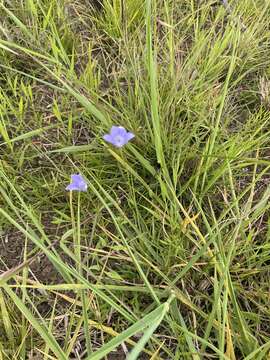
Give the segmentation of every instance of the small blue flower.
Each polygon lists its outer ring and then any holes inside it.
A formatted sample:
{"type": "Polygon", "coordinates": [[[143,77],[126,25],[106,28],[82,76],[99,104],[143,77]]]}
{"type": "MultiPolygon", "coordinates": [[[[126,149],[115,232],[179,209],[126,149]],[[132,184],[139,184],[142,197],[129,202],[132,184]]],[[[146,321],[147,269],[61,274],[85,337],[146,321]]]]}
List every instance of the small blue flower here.
{"type": "Polygon", "coordinates": [[[127,131],[124,127],[120,126],[112,126],[112,127],[109,134],[105,134],[103,137],[104,140],[114,145],[115,147],[120,148],[126,144],[133,138],[136,136],[132,133],[127,131]]]}
{"type": "Polygon", "coordinates": [[[83,175],[77,174],[72,174],[71,177],[71,182],[66,188],[66,190],[73,191],[87,191],[87,186],[88,186],[86,182],[82,176],[83,175]]]}

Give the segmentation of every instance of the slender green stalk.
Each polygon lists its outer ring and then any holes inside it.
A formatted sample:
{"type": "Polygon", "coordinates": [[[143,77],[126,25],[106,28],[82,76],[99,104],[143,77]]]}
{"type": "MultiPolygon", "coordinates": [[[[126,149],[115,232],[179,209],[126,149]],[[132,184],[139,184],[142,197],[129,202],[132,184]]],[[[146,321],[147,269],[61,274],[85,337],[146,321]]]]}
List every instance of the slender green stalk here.
{"type": "MultiPolygon", "coordinates": [[[[74,210],[73,208],[72,191],[70,191],[70,206],[71,220],[73,227],[74,252],[75,253],[76,263],[77,270],[81,277],[83,274],[82,270],[81,247],[81,222],[80,218],[81,208],[80,210],[81,204],[81,194],[82,193],[78,192],[77,203],[77,222],[76,220],[74,210]]],[[[82,303],[82,314],[83,320],[84,334],[86,342],[86,347],[87,353],[90,357],[92,351],[91,346],[91,342],[89,329],[88,312],[89,305],[89,301],[87,301],[87,290],[79,290],[79,295],[81,299],[82,303]]]]}

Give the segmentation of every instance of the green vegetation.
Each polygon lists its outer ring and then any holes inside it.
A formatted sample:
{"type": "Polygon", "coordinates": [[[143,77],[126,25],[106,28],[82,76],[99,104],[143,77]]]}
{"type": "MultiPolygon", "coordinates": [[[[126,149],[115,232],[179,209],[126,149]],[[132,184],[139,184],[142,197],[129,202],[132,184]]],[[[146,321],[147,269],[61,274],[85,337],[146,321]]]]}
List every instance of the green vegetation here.
{"type": "Polygon", "coordinates": [[[172,0],[103,0],[103,6],[96,1],[37,0],[8,0],[0,2],[0,269],[0,359],[89,359],[148,359],[179,360],[183,359],[258,360],[268,359],[270,348],[270,311],[269,300],[270,232],[269,212],[270,202],[270,47],[270,2],[262,0],[216,1],[172,0]],[[104,142],[102,137],[114,125],[121,125],[135,134],[135,139],[119,150],[104,142]],[[81,173],[88,182],[88,191],[80,193],[65,191],[72,173],[81,173]]]}

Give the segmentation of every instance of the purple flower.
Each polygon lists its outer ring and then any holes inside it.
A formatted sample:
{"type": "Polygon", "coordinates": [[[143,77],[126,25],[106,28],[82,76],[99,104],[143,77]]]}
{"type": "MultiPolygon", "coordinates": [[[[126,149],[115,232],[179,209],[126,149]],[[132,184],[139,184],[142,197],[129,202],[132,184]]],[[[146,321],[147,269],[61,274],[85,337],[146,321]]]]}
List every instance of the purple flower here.
{"type": "Polygon", "coordinates": [[[87,184],[83,177],[79,174],[72,174],[71,177],[71,182],[66,188],[66,190],[73,191],[87,191],[87,184]]]}
{"type": "Polygon", "coordinates": [[[136,136],[132,133],[127,131],[124,127],[120,126],[112,126],[112,127],[109,134],[105,134],[103,137],[104,140],[114,145],[115,147],[120,148],[126,144],[133,138],[136,136]]]}

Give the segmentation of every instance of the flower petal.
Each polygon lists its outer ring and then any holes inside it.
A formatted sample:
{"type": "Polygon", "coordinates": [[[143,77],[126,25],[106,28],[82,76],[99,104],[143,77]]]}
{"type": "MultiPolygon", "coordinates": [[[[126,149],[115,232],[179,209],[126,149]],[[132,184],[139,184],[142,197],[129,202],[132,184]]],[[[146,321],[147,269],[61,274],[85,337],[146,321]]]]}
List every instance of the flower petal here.
{"type": "Polygon", "coordinates": [[[115,137],[112,143],[112,144],[118,148],[120,148],[126,144],[127,142],[125,138],[126,137],[120,136],[116,136],[118,137],[115,137]]]}
{"type": "Polygon", "coordinates": [[[129,141],[135,137],[135,135],[131,132],[127,132],[126,136],[126,140],[129,141]]]}
{"type": "Polygon", "coordinates": [[[71,182],[66,188],[66,190],[71,191],[87,191],[87,183],[81,174],[72,174],[71,177],[71,182]]]}
{"type": "Polygon", "coordinates": [[[78,181],[84,181],[83,177],[79,174],[73,174],[72,173],[71,178],[74,183],[80,182],[78,181]]]}
{"type": "Polygon", "coordinates": [[[78,188],[79,191],[85,191],[83,192],[87,191],[87,189],[88,185],[85,183],[81,183],[79,187],[78,188]]]}
{"type": "Polygon", "coordinates": [[[66,187],[67,192],[68,191],[77,190],[77,187],[72,183],[70,184],[66,187]]]}
{"type": "Polygon", "coordinates": [[[113,143],[113,136],[110,134],[105,134],[103,137],[104,140],[110,143],[113,143]]]}
{"type": "Polygon", "coordinates": [[[120,136],[121,136],[125,137],[127,133],[127,131],[124,127],[120,126],[119,125],[117,135],[120,136]]]}
{"type": "Polygon", "coordinates": [[[119,126],[112,126],[110,131],[110,135],[114,136],[118,135],[119,131],[119,129],[122,129],[120,128],[124,129],[123,127],[119,126]]]}
{"type": "Polygon", "coordinates": [[[115,147],[120,148],[127,144],[129,140],[131,140],[135,135],[132,133],[127,131],[124,127],[120,126],[112,126],[109,134],[105,134],[103,137],[104,140],[114,145],[115,147]]]}

